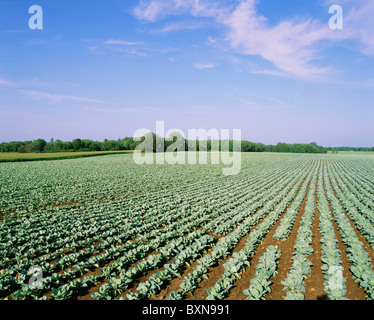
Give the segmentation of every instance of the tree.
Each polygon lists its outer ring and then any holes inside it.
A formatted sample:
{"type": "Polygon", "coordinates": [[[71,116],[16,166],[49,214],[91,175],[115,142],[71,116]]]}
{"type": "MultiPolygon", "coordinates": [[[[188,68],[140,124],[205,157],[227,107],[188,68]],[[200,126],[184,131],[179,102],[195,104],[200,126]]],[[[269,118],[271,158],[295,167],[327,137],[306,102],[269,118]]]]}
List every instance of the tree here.
{"type": "Polygon", "coordinates": [[[67,142],[63,142],[63,150],[67,151],[71,151],[73,150],[73,146],[72,142],[68,141],[67,142]]]}
{"type": "Polygon", "coordinates": [[[32,146],[33,152],[37,152],[41,153],[44,152],[44,149],[47,143],[44,139],[37,139],[32,142],[32,146]]]}
{"type": "Polygon", "coordinates": [[[82,147],[82,140],[78,138],[79,139],[74,139],[72,143],[73,147],[74,150],[77,151],[81,149],[82,147]]]}
{"type": "Polygon", "coordinates": [[[59,151],[63,150],[63,142],[61,140],[57,139],[54,144],[54,151],[57,152],[61,152],[59,151]]]}
{"type": "Polygon", "coordinates": [[[288,144],[279,142],[276,146],[275,149],[276,152],[290,152],[291,150],[290,151],[290,146],[288,144]]]}
{"type": "Polygon", "coordinates": [[[132,150],[134,141],[133,140],[132,138],[126,138],[122,139],[122,145],[121,143],[123,150],[132,150]]]}
{"type": "Polygon", "coordinates": [[[242,141],[242,151],[245,152],[255,152],[256,146],[256,144],[252,142],[246,141],[242,141]]]}
{"type": "Polygon", "coordinates": [[[53,138],[51,138],[51,139],[46,145],[44,149],[45,152],[54,152],[54,144],[55,142],[53,138]]]}
{"type": "Polygon", "coordinates": [[[264,152],[265,150],[265,145],[261,143],[256,143],[255,146],[255,151],[258,152],[264,152]]]}
{"type": "Polygon", "coordinates": [[[172,131],[165,140],[165,149],[168,151],[176,151],[174,150],[181,151],[185,151],[186,147],[186,143],[184,137],[177,131],[172,131]]]}
{"type": "Polygon", "coordinates": [[[31,153],[32,151],[32,143],[31,142],[27,144],[25,150],[26,153],[31,153]]]}
{"type": "Polygon", "coordinates": [[[81,141],[81,149],[84,149],[86,151],[96,151],[93,148],[93,143],[94,143],[93,141],[88,139],[85,139],[81,141]]]}

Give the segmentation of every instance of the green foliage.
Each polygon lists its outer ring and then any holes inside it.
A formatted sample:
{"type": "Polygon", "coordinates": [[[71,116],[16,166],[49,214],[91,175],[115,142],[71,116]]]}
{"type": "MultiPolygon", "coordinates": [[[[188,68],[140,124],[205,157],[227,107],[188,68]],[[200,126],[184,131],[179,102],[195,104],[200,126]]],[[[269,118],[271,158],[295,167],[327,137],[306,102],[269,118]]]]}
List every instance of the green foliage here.
{"type": "Polygon", "coordinates": [[[253,278],[250,282],[250,287],[242,292],[248,296],[245,300],[258,300],[262,299],[271,291],[270,287],[272,283],[269,279],[270,279],[276,274],[277,266],[277,262],[281,255],[281,252],[277,246],[269,246],[264,254],[260,257],[258,265],[256,266],[256,270],[255,274],[253,278]]]}
{"type": "Polygon", "coordinates": [[[281,217],[279,233],[274,229],[279,239],[286,240],[302,202],[306,197],[305,210],[299,222],[290,271],[283,281],[285,299],[294,300],[304,299],[306,277],[311,274],[312,234],[313,219],[318,218],[325,291],[330,299],[345,299],[345,275],[348,271],[370,299],[374,298],[374,280],[371,257],[358,232],[373,246],[373,161],[370,157],[318,155],[299,155],[290,157],[285,155],[245,154],[243,158],[244,169],[238,176],[222,177],[216,174],[219,167],[156,166],[151,169],[131,165],[131,157],[117,156],[66,162],[0,164],[0,207],[14,212],[4,215],[0,222],[0,294],[1,298],[42,300],[47,298],[58,300],[75,299],[91,293],[93,298],[99,300],[128,299],[147,299],[158,294],[174,279],[180,278],[180,287],[166,298],[172,300],[181,300],[195,291],[203,279],[211,279],[209,273],[212,267],[219,265],[223,267],[221,276],[206,292],[206,299],[225,299],[250,265],[257,270],[244,293],[251,299],[264,299],[270,291],[280,253],[278,248],[270,246],[255,266],[251,260],[267,235],[281,217]],[[33,290],[26,284],[31,275],[30,266],[39,265],[43,270],[43,278],[38,284],[41,289],[33,290]],[[351,265],[350,270],[343,270],[336,232],[340,233],[351,265]],[[81,202],[68,206],[46,206],[59,200],[81,202]],[[238,252],[232,253],[244,236],[246,241],[238,252]],[[135,292],[127,293],[130,287],[135,292]],[[136,189],[138,194],[130,196],[136,189]],[[184,275],[187,266],[189,273],[184,275]]]}
{"type": "MultiPolygon", "coordinates": [[[[183,136],[177,132],[173,132],[166,138],[159,137],[155,134],[150,132],[137,141],[130,137],[114,140],[95,141],[88,139],[81,139],[77,138],[72,141],[64,141],[51,139],[48,143],[43,139],[39,139],[32,141],[18,141],[4,142],[0,143],[0,152],[19,152],[23,153],[36,152],[58,152],[106,151],[133,150],[140,144],[144,142],[145,138],[149,135],[151,136],[148,141],[152,144],[149,148],[154,152],[167,151],[172,151],[176,149],[183,150],[197,151],[201,150],[208,151],[218,151],[223,149],[222,144],[227,140],[221,141],[208,140],[206,141],[199,140],[193,141],[185,140],[183,136]],[[214,148],[217,144],[218,148],[214,148]],[[190,146],[194,146],[192,150],[190,146]]],[[[309,144],[289,144],[280,142],[276,145],[266,145],[262,143],[257,143],[241,140],[241,150],[234,150],[245,152],[271,152],[294,153],[327,153],[328,149],[317,145],[317,143],[313,142],[309,144]]],[[[233,151],[233,140],[228,140],[229,151],[233,151]]]]}

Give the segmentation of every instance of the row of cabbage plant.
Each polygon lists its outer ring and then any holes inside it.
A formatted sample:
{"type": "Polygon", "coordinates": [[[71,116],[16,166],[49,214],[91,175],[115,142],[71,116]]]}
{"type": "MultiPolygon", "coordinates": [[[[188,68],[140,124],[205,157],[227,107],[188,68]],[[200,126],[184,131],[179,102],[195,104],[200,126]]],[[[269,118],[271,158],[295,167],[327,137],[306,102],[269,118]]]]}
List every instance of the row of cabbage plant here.
{"type": "Polygon", "coordinates": [[[364,236],[370,244],[374,250],[374,226],[373,228],[374,220],[373,211],[369,209],[360,202],[347,188],[345,182],[336,174],[329,175],[333,177],[333,179],[329,179],[337,196],[341,202],[344,208],[351,218],[355,223],[360,231],[364,236]]]}
{"type": "Polygon", "coordinates": [[[272,282],[270,280],[276,273],[278,265],[278,261],[281,256],[281,250],[276,246],[269,246],[266,251],[259,259],[259,261],[256,267],[256,271],[253,278],[251,279],[249,288],[244,290],[243,293],[247,296],[246,300],[257,300],[264,299],[267,294],[271,292],[271,286],[272,282]]]}
{"type": "Polygon", "coordinates": [[[295,200],[287,210],[286,214],[283,217],[273,236],[276,239],[286,241],[293,227],[296,218],[309,189],[309,184],[311,183],[311,179],[316,173],[319,167],[315,166],[313,171],[308,179],[303,185],[298,195],[295,200]]]}
{"type": "Polygon", "coordinates": [[[341,265],[341,253],[338,247],[338,241],[335,234],[332,215],[325,193],[323,181],[324,177],[321,171],[319,175],[317,194],[318,194],[318,209],[320,222],[319,227],[321,235],[321,257],[323,264],[321,268],[324,273],[324,289],[329,298],[333,300],[341,300],[346,299],[345,296],[347,291],[345,285],[346,280],[343,276],[343,268],[341,265]]]}
{"type": "Polygon", "coordinates": [[[334,212],[334,217],[343,241],[347,247],[347,251],[349,260],[352,264],[350,268],[354,278],[367,294],[367,299],[372,300],[374,299],[374,274],[373,267],[369,253],[364,248],[363,242],[359,238],[349,219],[344,212],[344,210],[339,201],[334,194],[330,184],[325,181],[325,188],[334,212]]]}
{"type": "Polygon", "coordinates": [[[309,188],[304,214],[301,219],[296,240],[294,247],[293,258],[292,256],[293,263],[286,277],[281,283],[284,287],[283,291],[286,291],[285,300],[304,300],[305,284],[305,280],[308,275],[310,275],[311,271],[312,262],[308,259],[313,252],[312,239],[313,238],[312,227],[314,220],[316,209],[316,203],[315,199],[317,175],[314,175],[309,188]]]}
{"type": "MultiPolygon", "coordinates": [[[[282,201],[271,211],[260,216],[256,215],[247,219],[247,223],[251,226],[255,225],[259,221],[259,217],[264,220],[250,233],[244,248],[237,253],[230,261],[222,277],[218,280],[214,286],[207,290],[209,299],[221,299],[228,295],[240,272],[244,271],[248,261],[256,252],[258,246],[281,215],[285,212],[287,208],[294,200],[303,182],[313,169],[312,167],[309,171],[303,172],[298,176],[296,176],[290,192],[285,196],[282,195],[282,201]],[[229,270],[234,270],[234,272],[230,272],[229,270]]],[[[190,281],[188,276],[184,281],[190,281]]]]}

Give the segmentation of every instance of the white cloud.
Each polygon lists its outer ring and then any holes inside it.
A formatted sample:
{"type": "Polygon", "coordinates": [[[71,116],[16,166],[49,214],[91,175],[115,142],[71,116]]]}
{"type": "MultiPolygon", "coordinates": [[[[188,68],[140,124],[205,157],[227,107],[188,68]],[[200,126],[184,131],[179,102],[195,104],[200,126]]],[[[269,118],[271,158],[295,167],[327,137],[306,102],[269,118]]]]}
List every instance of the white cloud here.
{"type": "Polygon", "coordinates": [[[117,45],[130,46],[141,45],[144,43],[142,42],[135,42],[119,40],[110,39],[103,42],[104,44],[109,45],[117,45]]]}
{"type": "MultiPolygon", "coordinates": [[[[279,75],[277,76],[293,75],[305,78],[317,78],[332,71],[331,67],[318,65],[317,61],[320,57],[321,52],[325,46],[344,40],[358,40],[360,45],[359,50],[365,54],[374,54],[374,26],[371,20],[374,14],[374,2],[370,0],[345,0],[339,1],[343,8],[344,30],[331,30],[328,25],[328,21],[319,21],[314,19],[302,20],[293,19],[283,21],[276,25],[270,27],[265,17],[257,14],[255,0],[247,0],[240,3],[234,11],[220,21],[230,29],[226,38],[232,49],[247,55],[258,55],[271,62],[276,66],[277,70],[259,70],[258,73],[279,75]]],[[[329,5],[336,4],[336,0],[326,0],[326,13],[329,5]]]]}
{"type": "Polygon", "coordinates": [[[208,63],[196,63],[195,66],[198,70],[208,69],[210,68],[214,68],[215,66],[214,64],[208,63]]]}
{"type": "Polygon", "coordinates": [[[165,11],[169,9],[170,4],[166,1],[163,2],[159,1],[152,1],[149,3],[143,1],[133,10],[133,14],[140,20],[153,21],[157,20],[161,15],[166,14],[165,11]]]}
{"type": "Polygon", "coordinates": [[[350,1],[344,0],[340,2],[343,9],[344,29],[339,33],[335,33],[336,39],[352,39],[359,40],[359,46],[356,48],[363,53],[369,55],[374,55],[374,39],[373,35],[374,31],[374,25],[372,21],[374,14],[374,2],[371,0],[360,0],[350,1]]]}
{"type": "Polygon", "coordinates": [[[148,1],[142,0],[139,5],[134,8],[133,12],[134,16],[141,20],[150,22],[154,22],[163,18],[170,15],[179,15],[188,13],[196,17],[215,17],[227,10],[226,5],[221,5],[218,1],[204,0],[150,0],[148,1]]]}
{"type": "MultiPolygon", "coordinates": [[[[302,77],[315,77],[325,73],[330,69],[325,67],[320,67],[312,63],[318,56],[318,51],[316,46],[319,42],[328,38],[328,34],[332,31],[325,25],[311,19],[306,21],[286,20],[274,26],[269,26],[265,17],[257,13],[254,0],[248,0],[240,3],[236,10],[228,16],[223,18],[221,22],[229,28],[226,40],[232,49],[244,55],[257,55],[272,63],[277,69],[275,72],[280,75],[279,71],[302,77]]],[[[266,71],[261,72],[270,74],[274,71],[266,71]]]]}
{"type": "Polygon", "coordinates": [[[224,96],[233,100],[238,101],[254,110],[258,110],[279,109],[287,109],[294,108],[295,106],[288,104],[283,101],[279,99],[252,94],[250,94],[254,99],[250,100],[239,96],[226,95],[224,96]]]}
{"type": "MultiPolygon", "coordinates": [[[[193,16],[199,16],[212,17],[219,23],[227,28],[225,43],[231,50],[246,55],[258,55],[273,63],[276,68],[276,72],[283,72],[299,76],[307,77],[319,76],[330,69],[323,67],[319,67],[311,63],[317,58],[317,51],[314,45],[318,42],[326,38],[330,30],[327,25],[311,20],[299,22],[295,21],[284,21],[275,26],[269,26],[265,17],[258,14],[254,0],[241,1],[235,8],[221,2],[183,0],[153,0],[148,2],[143,1],[134,9],[134,13],[137,18],[148,21],[156,21],[168,15],[177,15],[183,13],[188,13],[193,16]]],[[[265,70],[261,72],[274,72],[274,70],[265,70]]]]}
{"type": "Polygon", "coordinates": [[[85,111],[103,113],[113,113],[117,114],[126,113],[141,113],[153,111],[157,111],[160,109],[153,107],[143,107],[131,106],[123,108],[102,108],[85,106],[83,108],[85,111]]]}
{"type": "Polygon", "coordinates": [[[88,50],[92,53],[99,54],[103,54],[109,51],[116,52],[124,54],[128,56],[134,56],[143,57],[147,56],[145,43],[140,41],[128,41],[116,39],[110,39],[106,40],[82,40],[93,45],[88,46],[88,50]]]}
{"type": "MultiPolygon", "coordinates": [[[[341,4],[344,11],[344,30],[330,30],[327,20],[308,19],[296,17],[292,19],[285,20],[271,26],[266,17],[258,13],[255,0],[243,0],[235,5],[229,4],[225,1],[193,0],[142,0],[138,6],[134,9],[133,14],[142,21],[155,22],[168,16],[186,14],[196,17],[209,17],[219,24],[226,27],[226,32],[224,40],[210,37],[209,42],[216,47],[228,49],[244,56],[260,56],[266,61],[271,62],[274,67],[264,70],[260,67],[252,72],[284,77],[296,77],[308,80],[320,80],[335,70],[330,66],[321,64],[320,59],[323,53],[323,49],[341,41],[350,40],[350,46],[355,41],[354,48],[367,55],[374,55],[374,25],[371,20],[374,15],[374,2],[370,0],[325,0],[322,4],[326,6],[326,14],[328,18],[328,7],[333,4],[341,4]]],[[[164,31],[182,29],[179,24],[165,26],[164,31]]]]}
{"type": "Polygon", "coordinates": [[[28,96],[34,99],[43,100],[45,100],[51,103],[59,103],[65,101],[82,102],[86,102],[102,104],[108,103],[108,102],[100,100],[77,96],[68,95],[60,94],[54,94],[43,92],[31,90],[19,90],[18,92],[23,95],[28,96]]]}
{"type": "Polygon", "coordinates": [[[227,97],[240,102],[248,106],[252,109],[257,110],[261,110],[264,108],[261,106],[257,103],[251,100],[246,99],[241,97],[229,96],[227,96],[227,97]]]}
{"type": "Polygon", "coordinates": [[[49,88],[70,89],[76,88],[80,87],[80,83],[72,82],[54,78],[43,79],[43,80],[38,77],[35,77],[30,79],[24,80],[20,80],[16,83],[21,87],[24,88],[28,88],[32,87],[33,88],[38,87],[49,88]]]}
{"type": "Polygon", "coordinates": [[[163,27],[159,29],[152,30],[151,33],[165,33],[177,31],[186,30],[193,30],[201,28],[205,25],[204,24],[200,22],[178,22],[176,23],[172,23],[168,24],[163,27]]]}
{"type": "Polygon", "coordinates": [[[19,86],[15,83],[11,81],[4,79],[0,78],[0,87],[16,87],[19,86]]]}
{"type": "Polygon", "coordinates": [[[284,106],[286,106],[286,103],[283,101],[279,99],[271,97],[263,96],[255,94],[252,94],[254,97],[265,100],[272,102],[276,102],[274,103],[284,106]]]}

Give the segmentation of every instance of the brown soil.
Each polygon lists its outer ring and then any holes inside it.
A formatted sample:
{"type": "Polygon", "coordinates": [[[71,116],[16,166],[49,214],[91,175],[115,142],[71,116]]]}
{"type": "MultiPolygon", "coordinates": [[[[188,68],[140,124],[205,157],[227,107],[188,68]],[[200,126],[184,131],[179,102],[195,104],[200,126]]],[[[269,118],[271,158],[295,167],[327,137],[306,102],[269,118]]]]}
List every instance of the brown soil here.
{"type": "MultiPolygon", "coordinates": [[[[314,250],[309,259],[312,263],[310,276],[305,279],[306,287],[305,285],[306,291],[304,294],[305,300],[325,300],[326,296],[323,283],[324,281],[323,274],[321,268],[323,264],[321,260],[321,234],[319,230],[319,211],[317,207],[316,207],[314,219],[312,227],[313,238],[312,239],[312,245],[314,250]]],[[[318,180],[318,176],[315,187],[317,191],[318,180]]],[[[315,200],[317,205],[317,193],[315,193],[315,200]]]]}

